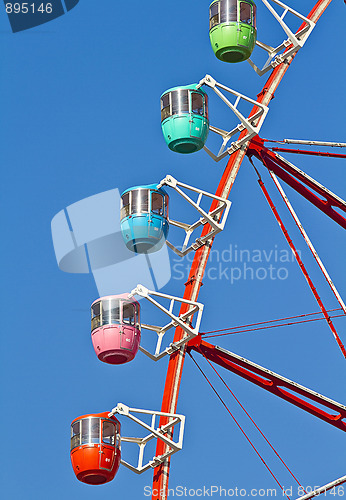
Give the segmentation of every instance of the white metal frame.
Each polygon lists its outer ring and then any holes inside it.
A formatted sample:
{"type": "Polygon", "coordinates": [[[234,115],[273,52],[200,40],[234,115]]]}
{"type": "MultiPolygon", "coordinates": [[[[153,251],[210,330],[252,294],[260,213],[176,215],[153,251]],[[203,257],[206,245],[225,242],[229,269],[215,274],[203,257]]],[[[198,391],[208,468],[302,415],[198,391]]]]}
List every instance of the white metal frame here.
{"type": "Polygon", "coordinates": [[[343,484],[346,482],[346,475],[324,486],[313,491],[312,492],[298,498],[297,500],[308,500],[322,494],[326,495],[326,492],[343,484]]]}
{"type": "Polygon", "coordinates": [[[293,139],[273,140],[265,139],[265,142],[277,143],[282,144],[288,144],[307,145],[316,146],[337,147],[344,148],[346,147],[346,143],[336,142],[317,141],[313,140],[303,140],[293,139]]]}
{"type": "Polygon", "coordinates": [[[140,345],[139,349],[151,359],[156,361],[167,355],[170,355],[191,339],[198,335],[204,305],[200,303],[149,290],[139,283],[136,288],[129,293],[129,298],[137,294],[146,299],[171,318],[170,322],[163,326],[156,326],[141,323],[141,327],[148,330],[156,332],[158,337],[154,355],[140,345]],[[181,327],[185,331],[185,336],[180,340],[169,345],[165,350],[161,351],[162,341],[166,332],[172,328],[176,328],[177,326],[181,327]],[[175,302],[179,302],[186,305],[191,306],[188,311],[178,316],[173,314],[173,310],[175,302]],[[161,298],[170,300],[170,305],[168,310],[151,296],[156,296],[161,298]],[[191,324],[192,316],[197,312],[195,327],[193,328],[191,324]]]}
{"type": "Polygon", "coordinates": [[[181,251],[167,240],[166,242],[167,246],[172,249],[175,253],[181,257],[194,250],[195,251],[216,235],[223,230],[231,207],[231,202],[228,200],[178,181],[172,175],[168,175],[158,184],[158,189],[163,186],[167,186],[172,188],[190,204],[196,209],[201,216],[196,222],[189,224],[169,219],[169,223],[184,230],[186,234],[181,251]],[[189,245],[189,241],[192,234],[198,227],[210,224],[210,230],[205,236],[195,239],[194,243],[189,245]],[[214,201],[218,202],[217,207],[207,214],[200,206],[203,196],[210,198],[214,201]],[[197,201],[192,200],[180,187],[199,194],[197,201]]]}
{"type": "Polygon", "coordinates": [[[269,58],[261,70],[255,65],[251,59],[247,59],[252,67],[260,77],[283,62],[289,57],[296,53],[301,48],[302,48],[316,24],[279,0],[262,0],[263,3],[279,23],[288,36],[288,39],[283,41],[280,45],[275,48],[268,45],[260,41],[256,41],[256,45],[265,50],[268,54],[269,58]],[[295,34],[292,32],[284,21],[284,16],[289,12],[301,20],[307,24],[295,34]],[[271,2],[285,9],[281,17],[269,2],[271,2]],[[283,49],[286,52],[279,54],[283,49]]]}
{"type": "MultiPolygon", "coordinates": [[[[311,188],[311,185],[314,186],[324,192],[327,193],[336,199],[339,203],[343,205],[346,210],[346,201],[341,198],[333,192],[320,183],[300,169],[292,163],[288,161],[288,160],[277,153],[275,153],[277,158],[278,158],[283,162],[287,164],[290,168],[309,182],[311,188]]],[[[313,186],[312,189],[314,189],[313,186]]]]}
{"type": "Polygon", "coordinates": [[[229,131],[225,131],[216,127],[210,125],[209,129],[213,132],[221,136],[223,141],[220,149],[217,155],[213,154],[205,145],[203,149],[217,162],[224,158],[228,154],[230,155],[241,148],[242,146],[259,133],[265,118],[269,110],[267,106],[217,82],[212,76],[207,75],[198,83],[197,88],[206,85],[212,89],[226,104],[234,113],[241,122],[233,129],[229,131]],[[259,109],[249,118],[244,117],[237,107],[241,99],[256,106],[259,109]],[[228,143],[232,136],[243,131],[247,132],[245,135],[234,142],[226,149],[228,143]],[[237,97],[234,104],[229,101],[219,89],[221,89],[237,97]]]}
{"type": "Polygon", "coordinates": [[[141,409],[130,408],[122,403],[119,403],[109,414],[110,417],[116,414],[127,417],[131,420],[143,427],[150,432],[145,438],[127,437],[121,437],[121,443],[136,443],[139,447],[139,453],[137,466],[130,464],[124,460],[121,460],[121,464],[125,466],[135,473],[140,474],[151,468],[155,468],[169,456],[182,449],[185,421],[185,416],[181,415],[141,409]],[[145,447],[148,442],[154,439],[162,440],[169,448],[167,452],[162,455],[152,457],[154,458],[143,465],[145,447]],[[176,425],[179,425],[178,441],[174,441],[165,435],[176,425]],[[152,416],[151,425],[149,425],[132,414],[138,413],[152,416]],[[167,417],[170,421],[166,424],[156,428],[156,417],[167,417]]]}
{"type": "Polygon", "coordinates": [[[342,298],[332,280],[329,274],[317,252],[315,248],[296,213],[287,196],[282,186],[274,172],[270,170],[269,173],[279,192],[282,198],[294,220],[302,235],[306,243],[318,265],[337,300],[346,316],[346,306],[342,298]]]}

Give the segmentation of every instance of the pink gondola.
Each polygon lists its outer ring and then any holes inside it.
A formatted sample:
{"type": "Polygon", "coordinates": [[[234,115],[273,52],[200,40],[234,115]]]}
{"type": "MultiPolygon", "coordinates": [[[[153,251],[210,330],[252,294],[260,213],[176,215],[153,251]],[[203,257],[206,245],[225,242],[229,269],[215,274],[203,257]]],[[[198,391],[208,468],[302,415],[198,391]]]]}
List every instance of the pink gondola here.
{"type": "Polygon", "coordinates": [[[131,298],[129,299],[127,294],[122,294],[98,298],[91,306],[91,333],[93,346],[98,357],[101,361],[111,364],[123,364],[132,360],[136,355],[139,347],[141,334],[140,321],[140,306],[138,302],[131,298]]]}

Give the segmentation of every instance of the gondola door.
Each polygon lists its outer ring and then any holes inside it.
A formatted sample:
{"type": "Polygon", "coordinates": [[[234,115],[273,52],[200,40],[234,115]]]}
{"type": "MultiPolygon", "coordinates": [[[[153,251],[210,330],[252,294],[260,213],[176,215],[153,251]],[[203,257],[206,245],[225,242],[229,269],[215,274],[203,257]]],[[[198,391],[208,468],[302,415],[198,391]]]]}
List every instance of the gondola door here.
{"type": "Polygon", "coordinates": [[[115,444],[116,438],[116,431],[115,424],[112,422],[106,420],[102,422],[102,441],[100,447],[100,469],[112,470],[115,458],[116,452],[115,444]]]}
{"type": "Polygon", "coordinates": [[[164,199],[163,195],[157,192],[153,191],[151,194],[151,209],[150,218],[148,222],[148,237],[157,239],[159,241],[162,237],[163,225],[164,221],[163,216],[164,218],[164,199]]]}
{"type": "Polygon", "coordinates": [[[203,96],[199,93],[195,92],[191,92],[190,96],[191,102],[190,129],[190,133],[191,137],[200,138],[205,132],[205,118],[204,120],[205,111],[204,106],[205,108],[204,100],[203,96]]]}
{"type": "Polygon", "coordinates": [[[240,23],[238,23],[238,45],[248,47],[251,43],[251,36],[252,38],[254,28],[253,27],[253,7],[249,3],[245,2],[240,2],[240,9],[239,16],[240,23]]]}
{"type": "Polygon", "coordinates": [[[136,333],[134,328],[135,324],[135,309],[134,304],[130,302],[122,301],[122,325],[121,344],[121,348],[124,349],[132,350],[134,345],[135,337],[135,333],[136,333]]]}
{"type": "Polygon", "coordinates": [[[107,446],[102,444],[100,450],[100,468],[102,469],[111,470],[114,462],[115,456],[115,452],[114,448],[110,447],[107,446]]]}

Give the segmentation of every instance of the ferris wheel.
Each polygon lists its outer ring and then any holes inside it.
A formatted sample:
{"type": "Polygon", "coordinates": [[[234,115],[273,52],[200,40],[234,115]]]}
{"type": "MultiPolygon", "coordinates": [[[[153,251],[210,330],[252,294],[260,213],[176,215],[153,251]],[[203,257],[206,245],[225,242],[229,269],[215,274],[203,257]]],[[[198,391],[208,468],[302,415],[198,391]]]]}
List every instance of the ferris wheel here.
{"type": "MultiPolygon", "coordinates": [[[[228,334],[235,331],[277,327],[278,320],[227,328],[205,332],[200,331],[202,316],[207,307],[197,300],[214,239],[226,226],[231,204],[228,198],[243,160],[247,157],[255,170],[261,190],[305,278],[342,355],[346,358],[345,347],[332,318],[346,315],[346,306],[286,194],[280,181],[288,185],[341,227],[346,229],[346,202],[278,153],[304,154],[346,159],[346,154],[285,147],[291,145],[345,148],[345,143],[285,139],[280,141],[261,138],[259,134],[270,109],[270,101],[298,51],[303,47],[331,0],[319,0],[306,17],[279,0],[260,0],[285,32],[286,38],[275,48],[257,40],[256,19],[256,4],[251,0],[214,0],[210,6],[210,41],[216,57],[222,62],[234,64],[247,60],[258,76],[270,75],[256,100],[215,80],[213,76],[206,74],[198,83],[170,88],[161,95],[161,122],[163,135],[169,149],[176,153],[188,155],[203,149],[216,162],[229,158],[215,194],[167,175],[155,183],[128,188],[121,195],[120,225],[125,246],[134,253],[154,253],[166,245],[181,258],[190,253],[194,255],[183,297],[175,296],[148,289],[143,284],[117,295],[101,297],[91,304],[91,333],[94,350],[100,361],[114,365],[131,362],[139,350],[154,361],[169,358],[161,411],[133,408],[120,402],[110,411],[78,417],[71,424],[71,459],[74,471],[79,480],[88,484],[102,484],[113,480],[121,463],[137,474],[154,468],[152,500],[161,500],[167,497],[171,455],[182,449],[185,416],[177,413],[178,398],[185,357],[189,355],[249,442],[277,484],[282,488],[280,482],[249,439],[196,360],[194,354],[200,354],[235,398],[233,393],[214,365],[218,365],[341,430],[346,432],[346,406],[223,348],[210,344],[205,339],[228,334]],[[259,168],[260,163],[264,166],[340,306],[335,313],[327,309],[310,276],[266,187],[259,168]],[[240,121],[231,131],[210,124],[209,96],[215,93],[240,121]],[[196,221],[176,221],[170,201],[171,190],[196,213],[196,221]],[[150,432],[143,438],[122,436],[121,423],[126,418],[150,432]],[[159,325],[150,325],[150,319],[143,316],[140,299],[156,308],[167,321],[159,325]],[[138,462],[133,464],[121,459],[121,443],[136,443],[139,447],[138,462]],[[260,68],[250,59],[255,45],[266,52],[269,60],[260,68]],[[153,351],[141,345],[142,330],[151,331],[157,337],[153,351]],[[144,449],[151,440],[157,440],[156,455],[147,463],[144,459],[144,449]],[[214,153],[206,144],[210,131],[221,138],[220,149],[214,153]],[[303,23],[294,34],[284,20],[287,13],[293,15],[303,23]],[[254,107],[247,118],[239,109],[242,101],[254,107]],[[182,241],[169,237],[170,226],[183,235],[182,241]],[[140,418],[138,414],[151,416],[150,425],[140,418]],[[201,207],[206,198],[211,204],[208,211],[201,207]],[[166,348],[164,342],[175,330],[172,341],[166,348]]],[[[312,492],[305,492],[299,500],[306,500],[346,482],[344,476],[312,492]]],[[[296,316],[282,319],[281,323],[295,324],[310,319],[296,316]]],[[[296,477],[284,464],[296,482],[296,477]]]]}

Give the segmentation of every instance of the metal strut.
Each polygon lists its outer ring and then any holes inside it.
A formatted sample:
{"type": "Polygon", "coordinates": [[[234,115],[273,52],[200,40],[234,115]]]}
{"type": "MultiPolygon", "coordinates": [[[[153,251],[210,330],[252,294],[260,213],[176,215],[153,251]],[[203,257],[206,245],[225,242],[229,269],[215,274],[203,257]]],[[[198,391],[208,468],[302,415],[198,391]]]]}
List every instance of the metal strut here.
{"type": "Polygon", "coordinates": [[[335,142],[319,141],[306,140],[296,139],[290,139],[276,140],[264,139],[264,142],[278,143],[283,144],[294,144],[305,145],[318,146],[335,147],[346,148],[346,143],[335,142]]]}
{"type": "Polygon", "coordinates": [[[305,43],[315,26],[314,22],[302,15],[279,0],[262,0],[263,3],[281,26],[289,38],[275,48],[257,40],[256,45],[267,52],[269,57],[262,69],[260,69],[255,65],[251,59],[247,59],[252,67],[260,77],[283,62],[289,57],[295,54],[305,43]],[[299,29],[297,33],[293,33],[284,21],[284,18],[288,12],[292,14],[299,19],[303,21],[303,25],[299,29]],[[284,10],[283,14],[280,16],[270,3],[271,2],[283,8],[284,10]],[[284,53],[280,54],[284,49],[284,53]]]}
{"type": "Polygon", "coordinates": [[[209,360],[219,365],[281,398],[345,432],[346,432],[346,406],[335,401],[269,370],[225,349],[215,346],[204,341],[199,336],[189,342],[188,349],[202,354],[209,360]]]}
{"type": "MultiPolygon", "coordinates": [[[[277,140],[264,139],[264,142],[276,143],[281,144],[293,144],[315,146],[334,147],[342,148],[346,148],[346,143],[334,142],[319,141],[305,140],[289,139],[277,140]]],[[[326,152],[314,151],[294,149],[290,149],[279,147],[271,147],[270,150],[277,152],[284,152],[296,154],[303,154],[308,155],[346,159],[346,154],[342,154],[326,152]]]]}
{"type": "Polygon", "coordinates": [[[238,150],[252,138],[258,134],[269,110],[267,106],[217,82],[212,76],[206,75],[199,83],[197,87],[201,87],[202,85],[206,85],[212,89],[224,102],[233,112],[241,122],[233,129],[229,131],[225,131],[219,128],[210,125],[209,129],[213,132],[221,136],[223,140],[221,147],[217,155],[213,153],[205,146],[203,148],[213,160],[217,162],[238,150]],[[241,100],[249,103],[255,106],[255,110],[248,119],[239,111],[238,106],[241,100]],[[236,97],[234,104],[229,101],[219,89],[226,91],[236,97]],[[227,148],[230,138],[239,133],[245,132],[235,141],[227,148]]]}
{"type": "Polygon", "coordinates": [[[169,317],[172,320],[164,326],[158,326],[141,323],[141,328],[156,332],[158,336],[154,355],[142,346],[139,346],[139,350],[155,361],[156,361],[167,355],[172,354],[189,340],[198,334],[204,305],[200,303],[169,295],[154,291],[151,291],[139,283],[136,288],[131,291],[128,298],[138,295],[146,299],[169,317]],[[184,336],[178,341],[172,343],[165,349],[161,351],[163,338],[167,331],[178,326],[183,330],[184,336]],[[173,313],[175,303],[181,303],[188,309],[178,315],[173,313]],[[169,300],[170,304],[168,309],[152,297],[154,296],[163,299],[169,300]],[[193,328],[192,324],[192,318],[194,314],[198,315],[193,328]]]}
{"type": "Polygon", "coordinates": [[[226,199],[215,195],[178,181],[172,175],[167,175],[157,186],[158,189],[163,186],[167,186],[172,188],[190,204],[194,207],[201,216],[197,221],[191,224],[175,221],[169,218],[169,223],[184,230],[186,234],[181,250],[168,241],[166,241],[167,246],[172,249],[175,253],[181,257],[192,251],[195,251],[216,235],[223,230],[231,207],[231,202],[226,199]],[[189,245],[190,238],[196,229],[209,224],[210,230],[207,234],[195,239],[194,243],[189,245]],[[203,195],[217,204],[216,208],[211,209],[208,214],[200,207],[203,195]],[[196,202],[189,197],[181,188],[198,193],[198,198],[196,202]]]}
{"type": "Polygon", "coordinates": [[[312,492],[298,498],[297,500],[308,500],[314,497],[324,493],[324,494],[328,491],[332,489],[345,483],[346,481],[346,476],[344,476],[324,486],[313,491],[312,492]]]}
{"type": "Polygon", "coordinates": [[[343,300],[335,286],[329,274],[312,243],[299,219],[282,187],[277,178],[273,172],[269,171],[269,173],[281,196],[296,224],[305,241],[318,265],[322,272],[327,282],[341,307],[346,316],[346,306],[343,300]]]}
{"type": "Polygon", "coordinates": [[[260,160],[267,169],[272,171],[281,179],[341,226],[346,230],[346,218],[334,209],[334,207],[346,213],[346,202],[319,183],[287,160],[270,150],[264,146],[264,140],[257,136],[250,141],[248,149],[246,153],[249,158],[253,156],[260,160]]]}
{"type": "Polygon", "coordinates": [[[341,154],[325,152],[316,151],[312,151],[295,149],[291,149],[275,147],[271,147],[271,151],[288,153],[299,154],[309,155],[313,156],[317,156],[333,158],[346,159],[346,154],[341,154]]]}
{"type": "MultiPolygon", "coordinates": [[[[274,140],[264,139],[264,142],[267,142],[283,144],[294,144],[316,146],[333,147],[346,148],[346,143],[330,142],[321,141],[301,140],[292,139],[274,140]]],[[[346,154],[342,154],[326,152],[314,151],[294,149],[290,149],[279,147],[271,147],[270,150],[277,152],[284,152],[296,154],[301,154],[317,156],[337,158],[342,159],[346,159],[346,154]]]]}
{"type": "Polygon", "coordinates": [[[154,468],[164,461],[167,457],[182,449],[185,420],[185,416],[178,414],[172,414],[149,410],[130,408],[122,403],[117,403],[119,404],[110,411],[109,416],[110,417],[116,414],[125,416],[150,432],[148,435],[142,438],[132,437],[125,437],[121,436],[121,443],[136,443],[139,447],[139,451],[138,462],[136,466],[130,464],[122,459],[121,464],[125,466],[135,473],[140,474],[144,472],[150,468],[154,468]],[[165,454],[158,456],[154,456],[153,459],[143,465],[145,447],[148,442],[155,439],[166,444],[167,448],[165,454]],[[175,425],[179,425],[178,441],[174,441],[166,435],[175,425]],[[149,425],[138,418],[132,413],[151,415],[151,424],[149,425]],[[164,416],[169,420],[166,425],[156,428],[156,417],[161,417],[164,416]]]}
{"type": "MultiPolygon", "coordinates": [[[[345,359],[346,359],[346,350],[324,305],[303,263],[301,258],[298,253],[292,240],[289,235],[287,230],[282,220],[279,215],[277,210],[268,192],[265,187],[263,182],[260,176],[259,177],[258,182],[263,193],[286,239],[304,276],[320,308],[323,315],[326,320],[331,331],[345,359]]],[[[255,169],[258,175],[258,171],[255,169]]]]}

